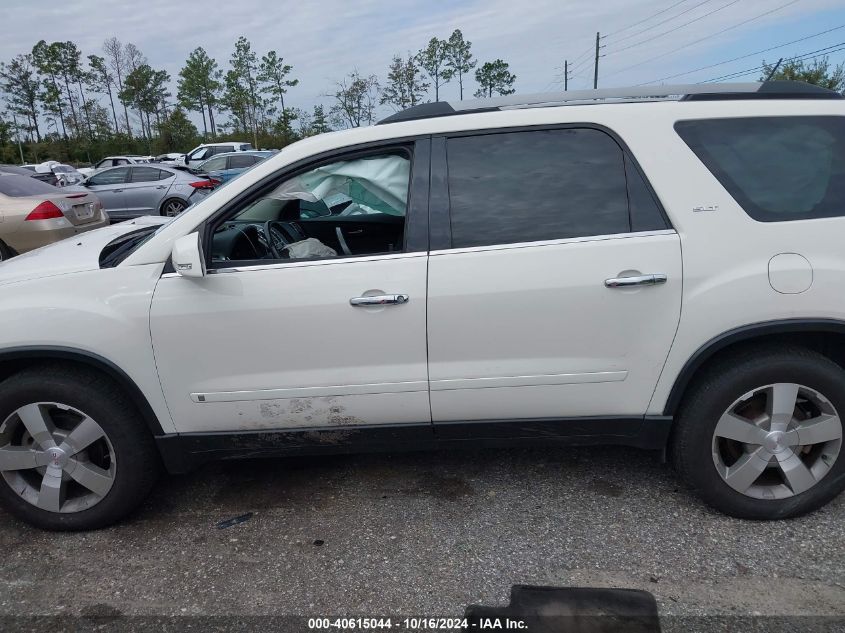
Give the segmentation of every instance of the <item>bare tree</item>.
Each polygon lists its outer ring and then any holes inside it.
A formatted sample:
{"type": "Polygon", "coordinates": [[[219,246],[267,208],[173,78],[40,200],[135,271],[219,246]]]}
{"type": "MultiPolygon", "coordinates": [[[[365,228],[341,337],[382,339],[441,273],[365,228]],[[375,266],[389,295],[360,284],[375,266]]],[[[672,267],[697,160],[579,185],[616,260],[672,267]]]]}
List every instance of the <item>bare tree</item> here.
{"type": "Polygon", "coordinates": [[[359,127],[363,125],[371,125],[374,121],[377,96],[379,91],[379,84],[378,79],[375,75],[363,76],[356,70],[337,83],[335,93],[326,96],[334,97],[335,103],[331,109],[331,113],[336,123],[341,127],[359,127]]]}
{"type": "MultiPolygon", "coordinates": [[[[123,92],[123,79],[128,72],[127,67],[126,58],[123,45],[115,36],[105,41],[103,45],[103,50],[106,56],[117,83],[118,94],[123,92]]],[[[123,107],[127,134],[131,137],[132,132],[128,112],[128,106],[126,102],[121,99],[123,107]]]]}

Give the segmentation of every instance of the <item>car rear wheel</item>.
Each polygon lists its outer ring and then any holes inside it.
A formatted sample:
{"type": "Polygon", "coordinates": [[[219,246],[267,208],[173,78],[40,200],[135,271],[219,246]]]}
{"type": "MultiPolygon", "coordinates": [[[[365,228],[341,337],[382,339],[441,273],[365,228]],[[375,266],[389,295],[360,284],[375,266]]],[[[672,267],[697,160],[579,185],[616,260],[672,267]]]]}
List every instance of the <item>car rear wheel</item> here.
{"type": "Polygon", "coordinates": [[[831,360],[810,350],[795,347],[753,349],[731,357],[714,367],[695,385],[683,404],[677,420],[671,448],[674,463],[681,476],[708,504],[732,516],[754,519],[772,519],[798,516],[821,507],[845,489],[845,453],[842,448],[845,407],[845,371],[831,360]]]}
{"type": "Polygon", "coordinates": [[[12,257],[13,253],[9,247],[4,243],[0,240],[0,261],[4,261],[12,257]]]}
{"type": "Polygon", "coordinates": [[[159,464],[152,437],[132,404],[115,384],[99,374],[83,369],[58,366],[50,369],[31,369],[16,375],[0,384],[0,502],[9,512],[37,527],[54,530],[79,530],[103,527],[123,518],[144,499],[156,480],[159,464]]]}
{"type": "Polygon", "coordinates": [[[161,215],[169,217],[174,217],[179,214],[187,208],[187,204],[183,201],[178,199],[168,199],[162,204],[161,211],[161,215]]]}

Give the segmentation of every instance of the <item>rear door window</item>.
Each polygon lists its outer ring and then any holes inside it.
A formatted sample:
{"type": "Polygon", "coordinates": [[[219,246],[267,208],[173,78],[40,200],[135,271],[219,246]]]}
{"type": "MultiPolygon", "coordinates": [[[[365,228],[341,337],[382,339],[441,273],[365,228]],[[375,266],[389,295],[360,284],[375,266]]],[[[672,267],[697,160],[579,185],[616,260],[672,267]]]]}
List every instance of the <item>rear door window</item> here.
{"type": "Polygon", "coordinates": [[[208,160],[201,165],[201,169],[206,170],[222,170],[226,169],[226,157],[220,156],[208,160]]]}
{"type": "Polygon", "coordinates": [[[94,185],[109,185],[122,183],[126,182],[129,170],[128,166],[119,168],[113,168],[96,174],[90,178],[89,177],[88,183],[94,185]]]}
{"type": "Polygon", "coordinates": [[[677,133],[752,219],[767,222],[845,216],[845,116],[794,116],[790,117],[763,117],[680,121],[674,125],[677,133]]]}
{"type": "Polygon", "coordinates": [[[251,166],[260,159],[257,157],[250,155],[234,155],[229,157],[229,168],[233,169],[236,168],[246,168],[251,166]]]}
{"type": "Polygon", "coordinates": [[[150,182],[160,180],[162,172],[156,168],[148,167],[133,167],[130,182],[135,183],[150,182]]]}
{"type": "MultiPolygon", "coordinates": [[[[569,128],[563,129],[513,132],[451,138],[447,142],[448,178],[451,218],[452,246],[456,248],[625,233],[631,231],[625,161],[622,149],[607,133],[593,128],[569,128]]],[[[649,226],[647,219],[636,230],[666,228],[658,211],[656,224],[649,226]]]]}

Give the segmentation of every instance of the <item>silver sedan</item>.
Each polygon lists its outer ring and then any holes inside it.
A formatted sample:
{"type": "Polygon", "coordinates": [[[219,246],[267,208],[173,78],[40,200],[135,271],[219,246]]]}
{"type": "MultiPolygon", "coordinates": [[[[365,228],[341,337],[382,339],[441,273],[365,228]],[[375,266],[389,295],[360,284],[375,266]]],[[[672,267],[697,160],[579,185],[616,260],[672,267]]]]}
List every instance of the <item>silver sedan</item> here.
{"type": "Polygon", "coordinates": [[[220,182],[203,176],[198,176],[188,172],[159,165],[128,165],[111,168],[96,172],[81,183],[82,187],[96,193],[111,218],[118,221],[145,215],[175,216],[208,194],[220,182]]]}

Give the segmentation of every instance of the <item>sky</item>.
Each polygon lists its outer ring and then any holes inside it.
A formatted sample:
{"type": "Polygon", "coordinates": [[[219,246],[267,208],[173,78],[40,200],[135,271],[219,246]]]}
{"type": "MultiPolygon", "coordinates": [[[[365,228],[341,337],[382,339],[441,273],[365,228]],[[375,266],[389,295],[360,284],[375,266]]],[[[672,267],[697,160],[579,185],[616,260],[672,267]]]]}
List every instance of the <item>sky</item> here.
{"type": "MultiPolygon", "coordinates": [[[[190,51],[200,45],[226,69],[237,37],[244,34],[260,55],[272,49],[292,65],[300,84],[289,91],[286,104],[310,110],[317,103],[331,104],[330,93],[335,82],[354,69],[384,79],[392,56],[418,51],[432,37],[447,38],[455,28],[460,28],[480,63],[500,58],[509,63],[519,93],[563,90],[563,63],[568,58],[574,68],[569,89],[592,88],[595,32],[603,33],[598,87],[635,85],[685,73],[663,83],[693,83],[760,66],[762,60],[773,61],[829,47],[845,48],[845,0],[469,0],[414,2],[402,0],[225,0],[131,0],[67,0],[63,2],[0,1],[0,9],[5,25],[0,43],[0,62],[30,49],[37,40],[74,40],[85,54],[102,54],[102,41],[113,36],[139,47],[154,68],[165,68],[174,79],[190,51]],[[809,39],[695,72],[690,71],[804,38],[809,39]]],[[[441,99],[457,99],[457,81],[443,87],[441,99]]],[[[845,62],[845,49],[831,54],[831,62],[845,62]]],[[[757,80],[757,72],[736,79],[757,80]]],[[[477,87],[471,78],[469,94],[477,87]]],[[[379,114],[391,113],[386,105],[379,114]]]]}

